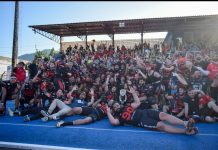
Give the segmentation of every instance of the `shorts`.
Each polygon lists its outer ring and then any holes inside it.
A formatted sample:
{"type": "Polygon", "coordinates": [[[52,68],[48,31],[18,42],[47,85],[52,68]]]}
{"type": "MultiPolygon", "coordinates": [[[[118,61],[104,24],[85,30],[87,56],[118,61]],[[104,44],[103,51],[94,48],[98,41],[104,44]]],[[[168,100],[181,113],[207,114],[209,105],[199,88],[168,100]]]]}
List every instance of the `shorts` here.
{"type": "Polygon", "coordinates": [[[90,107],[82,107],[82,111],[81,115],[87,116],[92,118],[92,122],[94,122],[104,118],[106,116],[104,115],[103,114],[100,110],[101,109],[97,109],[90,107]]]}
{"type": "Polygon", "coordinates": [[[154,129],[157,128],[157,124],[160,120],[161,121],[159,117],[160,111],[156,110],[148,109],[144,110],[141,113],[140,119],[137,125],[138,126],[145,128],[150,128],[154,129]]]}
{"type": "Polygon", "coordinates": [[[212,111],[207,105],[205,106],[201,109],[200,108],[199,115],[204,117],[208,116],[212,116],[214,113],[213,109],[212,111]]]}
{"type": "Polygon", "coordinates": [[[26,97],[22,97],[20,100],[20,103],[27,103],[28,104],[34,97],[35,96],[28,97],[30,96],[24,96],[26,97]]]}

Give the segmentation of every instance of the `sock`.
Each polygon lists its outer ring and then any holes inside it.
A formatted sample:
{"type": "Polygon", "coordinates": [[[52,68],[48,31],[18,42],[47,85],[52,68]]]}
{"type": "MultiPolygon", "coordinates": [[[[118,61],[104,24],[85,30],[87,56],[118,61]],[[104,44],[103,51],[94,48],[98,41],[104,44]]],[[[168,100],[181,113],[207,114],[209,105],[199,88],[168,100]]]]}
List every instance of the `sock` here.
{"type": "Polygon", "coordinates": [[[59,117],[55,116],[52,117],[53,120],[56,120],[61,119],[59,117]]]}
{"type": "Polygon", "coordinates": [[[60,126],[67,126],[74,125],[73,122],[65,122],[60,126]]]}
{"type": "Polygon", "coordinates": [[[49,111],[45,112],[49,115],[51,115],[51,113],[49,111]]]}
{"type": "Polygon", "coordinates": [[[187,127],[188,121],[184,121],[184,126],[187,127]]]}

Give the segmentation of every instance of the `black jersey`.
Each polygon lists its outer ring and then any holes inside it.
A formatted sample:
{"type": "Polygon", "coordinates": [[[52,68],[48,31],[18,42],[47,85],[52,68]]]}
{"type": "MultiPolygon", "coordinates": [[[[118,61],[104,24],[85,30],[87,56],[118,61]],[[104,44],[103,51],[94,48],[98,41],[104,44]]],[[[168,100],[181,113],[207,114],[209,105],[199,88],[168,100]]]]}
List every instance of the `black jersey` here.
{"type": "Polygon", "coordinates": [[[121,125],[128,124],[134,124],[133,120],[132,122],[132,117],[135,111],[131,106],[132,105],[128,105],[123,107],[118,115],[118,118],[121,125]]]}
{"type": "Polygon", "coordinates": [[[199,105],[198,107],[199,103],[199,100],[196,95],[194,98],[192,98],[188,96],[186,96],[183,101],[185,102],[183,103],[188,103],[189,107],[189,111],[188,114],[191,115],[195,115],[199,114],[199,105]]]}
{"type": "Polygon", "coordinates": [[[7,94],[7,95],[16,94],[14,92],[17,87],[19,83],[18,82],[14,83],[11,83],[8,79],[7,81],[3,81],[3,82],[2,86],[6,88],[7,94]]]}
{"type": "Polygon", "coordinates": [[[197,78],[199,79],[195,78],[193,78],[189,79],[189,82],[188,82],[193,89],[205,91],[203,92],[207,93],[207,89],[208,85],[209,81],[208,83],[209,80],[206,78],[197,78]]]}
{"type": "Polygon", "coordinates": [[[37,86],[34,84],[31,85],[30,83],[25,83],[24,88],[22,91],[23,96],[31,97],[34,96],[35,92],[36,94],[37,86]]]}
{"type": "Polygon", "coordinates": [[[96,108],[97,118],[99,120],[107,116],[107,114],[106,103],[103,101],[101,101],[99,106],[96,108]]]}
{"type": "Polygon", "coordinates": [[[155,92],[154,86],[151,84],[145,84],[144,86],[143,93],[148,97],[155,95],[154,94],[154,90],[155,92]]]}
{"type": "Polygon", "coordinates": [[[151,84],[161,80],[160,76],[159,78],[154,76],[154,72],[155,74],[154,70],[153,72],[150,76],[147,72],[147,77],[148,77],[146,81],[146,83],[147,83],[151,84]]]}

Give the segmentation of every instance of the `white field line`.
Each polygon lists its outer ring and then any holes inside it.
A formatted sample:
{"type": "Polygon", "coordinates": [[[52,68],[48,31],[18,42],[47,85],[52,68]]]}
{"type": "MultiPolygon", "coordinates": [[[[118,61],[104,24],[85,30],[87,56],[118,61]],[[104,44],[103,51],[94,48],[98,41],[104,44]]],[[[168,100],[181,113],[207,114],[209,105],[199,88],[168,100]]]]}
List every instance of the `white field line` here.
{"type": "Polygon", "coordinates": [[[0,147],[15,148],[20,149],[24,149],[39,150],[39,149],[42,150],[92,150],[90,149],[76,148],[70,147],[66,147],[54,146],[44,145],[32,144],[20,143],[8,142],[4,142],[0,141],[0,147]]]}
{"type": "MultiPolygon", "coordinates": [[[[146,131],[145,129],[145,131],[131,130],[126,130],[116,129],[112,129],[96,128],[89,128],[85,127],[73,126],[68,126],[63,128],[79,129],[92,130],[101,131],[105,131],[120,132],[126,132],[141,133],[152,133],[161,134],[165,134],[165,132],[150,131],[146,131]]],[[[0,123],[0,125],[5,125],[20,126],[24,126],[39,127],[52,128],[56,128],[55,126],[47,125],[42,125],[26,124],[22,124],[6,123],[0,123]]],[[[218,134],[210,134],[200,133],[195,136],[197,136],[201,135],[202,136],[218,136],[218,134]]]]}

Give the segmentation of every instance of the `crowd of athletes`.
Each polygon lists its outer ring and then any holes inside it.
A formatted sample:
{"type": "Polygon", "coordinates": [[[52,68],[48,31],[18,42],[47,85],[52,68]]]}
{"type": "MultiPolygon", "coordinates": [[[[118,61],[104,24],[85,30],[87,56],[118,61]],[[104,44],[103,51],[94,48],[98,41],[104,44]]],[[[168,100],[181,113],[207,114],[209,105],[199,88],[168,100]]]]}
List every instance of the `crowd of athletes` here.
{"type": "Polygon", "coordinates": [[[215,52],[211,56],[211,50],[200,47],[194,50],[192,44],[184,44],[177,47],[174,51],[165,45],[150,47],[150,45],[145,43],[143,49],[136,45],[134,49],[129,49],[124,46],[113,49],[112,46],[106,47],[103,43],[96,48],[88,46],[86,51],[82,46],[69,47],[48,58],[36,58],[30,64],[26,64],[19,62],[13,71],[9,80],[5,81],[1,81],[0,87],[1,91],[1,114],[5,115],[9,113],[10,116],[24,116],[24,122],[39,119],[44,121],[55,120],[62,120],[67,116],[78,114],[88,116],[87,120],[68,123],[69,125],[90,123],[108,116],[107,115],[109,110],[115,117],[117,115],[112,112],[113,105],[117,102],[122,106],[126,106],[137,100],[140,100],[139,104],[136,109],[149,109],[156,110],[170,114],[186,121],[192,118],[197,122],[216,122],[218,111],[218,56],[215,52]],[[7,101],[14,99],[14,108],[6,108],[7,101]],[[92,107],[96,109],[87,109],[92,107]]]}

